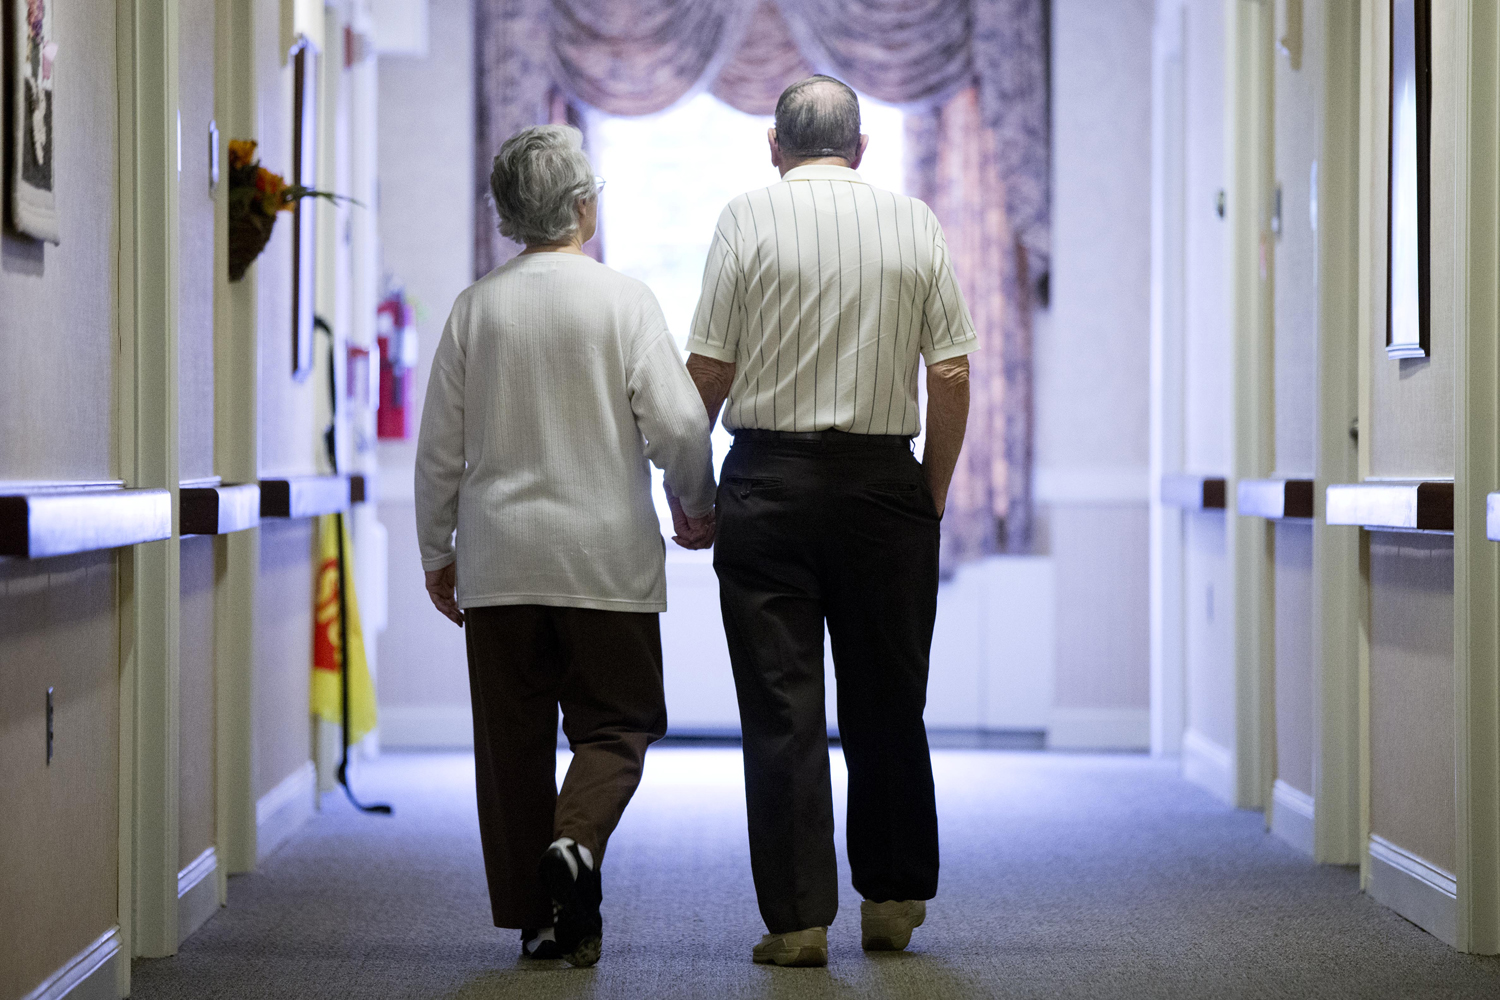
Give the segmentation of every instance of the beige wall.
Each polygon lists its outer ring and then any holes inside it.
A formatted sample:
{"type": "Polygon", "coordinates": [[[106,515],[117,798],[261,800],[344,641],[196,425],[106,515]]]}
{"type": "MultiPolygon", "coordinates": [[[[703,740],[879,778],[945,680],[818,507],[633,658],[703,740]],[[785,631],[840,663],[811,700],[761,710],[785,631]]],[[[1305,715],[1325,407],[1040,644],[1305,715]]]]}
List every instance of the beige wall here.
{"type": "Polygon", "coordinates": [[[1454,741],[1453,633],[1453,539],[1385,533],[1373,535],[1370,544],[1371,611],[1370,662],[1371,831],[1452,872],[1456,865],[1456,791],[1454,741]]]}
{"type": "Polygon", "coordinates": [[[60,60],[54,110],[56,179],[61,244],[46,244],[4,233],[0,240],[0,334],[5,353],[0,376],[0,480],[101,480],[114,476],[114,378],[113,295],[116,111],[114,4],[96,0],[92,3],[60,5],[54,13],[56,37],[66,40],[66,60],[60,60]]]}
{"type": "Polygon", "coordinates": [[[1396,361],[1385,358],[1383,310],[1379,336],[1366,346],[1371,355],[1370,475],[1380,477],[1453,477],[1455,467],[1453,293],[1455,276],[1452,265],[1451,239],[1456,227],[1454,171],[1457,70],[1466,63],[1451,49],[1458,34],[1454,29],[1455,5],[1439,3],[1433,5],[1432,131],[1431,136],[1431,344],[1428,358],[1396,361]]]}
{"type": "Polygon", "coordinates": [[[215,843],[214,766],[214,585],[216,574],[216,539],[204,535],[183,538],[180,551],[180,580],[181,586],[179,680],[179,871],[215,843]]]}
{"type": "Polygon", "coordinates": [[[1144,577],[1148,554],[1148,516],[1145,504],[1054,507],[1052,512],[1051,531],[1057,602],[1055,611],[1057,652],[1054,679],[1054,703],[1061,708],[1149,708],[1149,642],[1148,591],[1144,577]]]}
{"type": "MultiPolygon", "coordinates": [[[[214,373],[215,203],[212,190],[207,135],[214,108],[215,3],[211,0],[183,0],[179,12],[182,160],[179,187],[179,471],[184,481],[214,475],[214,373]]],[[[207,537],[189,537],[182,540],[180,551],[179,720],[179,870],[215,844],[214,755],[214,620],[215,540],[207,537]]],[[[227,148],[220,137],[221,183],[227,184],[227,148]]]]}
{"type": "Polygon", "coordinates": [[[260,568],[256,598],[256,656],[253,731],[254,794],[258,799],[311,759],[311,729],[309,700],[313,620],[313,581],[311,564],[315,522],[308,518],[288,521],[267,520],[260,529],[260,568]]]}
{"type": "Polygon", "coordinates": [[[1190,0],[1185,4],[1184,83],[1187,139],[1185,143],[1184,288],[1185,377],[1184,464],[1185,471],[1223,475],[1231,468],[1232,350],[1230,299],[1229,219],[1220,219],[1214,209],[1216,193],[1227,189],[1225,55],[1225,4],[1220,0],[1190,0]]]}
{"type": "MultiPolygon", "coordinates": [[[[1183,5],[1183,141],[1182,408],[1182,471],[1226,476],[1232,469],[1232,306],[1230,294],[1230,219],[1216,213],[1216,197],[1222,190],[1230,203],[1234,194],[1228,191],[1225,15],[1233,7],[1218,0],[1187,0],[1183,5]]],[[[1233,576],[1225,512],[1189,511],[1182,517],[1182,620],[1184,649],[1187,729],[1232,755],[1236,740],[1233,576]]],[[[1166,471],[1173,471],[1172,456],[1166,457],[1166,471]]],[[[1220,779],[1233,782],[1232,773],[1220,779]]]]}
{"type": "Polygon", "coordinates": [[[1054,205],[1050,321],[1036,344],[1036,463],[1039,469],[1145,470],[1149,459],[1149,372],[1151,43],[1153,10],[1151,0],[1053,0],[1053,136],[1054,205]]]}
{"type": "Polygon", "coordinates": [[[412,488],[416,433],[433,354],[455,297],[473,280],[473,0],[431,0],[429,11],[430,49],[426,56],[382,56],[379,65],[378,163],[380,180],[379,229],[385,269],[419,306],[419,365],[414,375],[413,436],[410,442],[382,442],[379,446],[380,476],[379,518],[388,528],[389,618],[378,642],[380,708],[435,705],[468,706],[468,688],[463,633],[434,611],[425,593],[415,534],[412,488]]]}
{"type": "Polygon", "coordinates": [[[1275,59],[1275,176],[1282,193],[1281,232],[1274,243],[1275,470],[1280,476],[1309,478],[1314,472],[1317,429],[1318,321],[1317,241],[1311,218],[1312,170],[1320,154],[1323,53],[1322,6],[1318,1],[1303,5],[1303,43],[1300,69],[1292,70],[1288,55],[1279,52],[1275,59]]]}
{"type": "Polygon", "coordinates": [[[117,798],[119,713],[116,557],[107,552],[29,562],[0,560],[0,794],[0,997],[21,997],[117,922],[118,804],[117,798]],[[54,759],[46,763],[45,707],[47,687],[54,688],[54,759]]]}
{"type": "MultiPolygon", "coordinates": [[[[22,996],[117,922],[119,658],[116,559],[112,552],[29,562],[0,559],[0,899],[0,997],[22,996]],[[55,757],[46,764],[46,688],[54,688],[55,757]]],[[[59,6],[53,25],[68,57],[59,64],[54,116],[57,202],[61,243],[54,245],[0,233],[0,429],[0,481],[104,480],[115,476],[114,230],[116,154],[115,7],[97,2],[59,6]]]]}
{"type": "Polygon", "coordinates": [[[1274,526],[1275,688],[1276,776],[1306,794],[1313,795],[1316,683],[1313,646],[1312,525],[1285,521],[1274,526]]]}
{"type": "Polygon", "coordinates": [[[1233,750],[1236,737],[1232,568],[1227,548],[1226,515],[1218,511],[1188,511],[1184,517],[1184,623],[1187,670],[1187,726],[1223,748],[1233,750]]]}
{"type": "MultiPolygon", "coordinates": [[[[214,116],[214,62],[215,8],[213,0],[182,0],[180,11],[182,167],[179,182],[179,466],[181,479],[195,479],[214,475],[214,336],[213,323],[215,204],[211,189],[207,138],[209,123],[214,116]]],[[[227,149],[221,136],[221,182],[227,184],[227,149]]]]}
{"type": "MultiPolygon", "coordinates": [[[[1309,479],[1315,472],[1318,423],[1318,314],[1317,236],[1312,216],[1314,167],[1320,156],[1324,45],[1322,3],[1303,4],[1301,66],[1294,70],[1288,53],[1277,52],[1274,67],[1274,137],[1275,181],[1281,192],[1280,233],[1274,241],[1274,471],[1277,476],[1309,479]]],[[[1287,523],[1275,525],[1273,569],[1274,606],[1276,777],[1311,796],[1313,792],[1314,717],[1312,550],[1311,526],[1287,523]]],[[[1277,37],[1285,35],[1286,5],[1278,3],[1277,37]]]]}
{"type": "MultiPolygon", "coordinates": [[[[267,521],[260,527],[260,564],[256,593],[254,709],[252,724],[253,789],[258,799],[311,759],[310,680],[313,621],[313,520],[267,521]]],[[[299,382],[292,377],[291,258],[292,228],[289,215],[284,215],[254,267],[259,348],[259,468],[261,478],[317,473],[316,455],[322,446],[315,422],[315,399],[327,389],[311,376],[299,382]]],[[[282,28],[283,4],[274,0],[256,0],[253,19],[259,153],[263,165],[284,175],[290,170],[292,78],[282,28]]]]}
{"type": "Polygon", "coordinates": [[[1052,6],[1054,220],[1050,308],[1036,327],[1036,492],[1046,520],[1047,545],[1055,564],[1056,620],[1054,703],[1058,709],[1115,709],[1140,713],[1149,705],[1148,534],[1151,109],[1152,0],[1127,0],[1104,4],[1087,0],[1056,0],[1052,6]]]}
{"type": "MultiPolygon", "coordinates": [[[[1378,534],[1371,536],[1369,570],[1371,597],[1370,654],[1371,831],[1451,871],[1456,867],[1456,793],[1454,653],[1454,543],[1452,537],[1378,534]]],[[[1455,22],[1457,5],[1438,3],[1433,8],[1430,355],[1427,359],[1391,360],[1385,356],[1383,292],[1368,350],[1370,375],[1368,434],[1370,476],[1401,478],[1452,478],[1455,472],[1454,287],[1457,279],[1451,241],[1455,226],[1455,123],[1461,85],[1454,72],[1464,64],[1453,44],[1463,33],[1455,22]]]]}
{"type": "MultiPolygon", "coordinates": [[[[314,427],[316,394],[327,390],[310,377],[298,382],[292,376],[291,215],[282,215],[267,246],[253,266],[256,284],[256,308],[259,337],[259,464],[261,477],[317,473],[316,454],[321,445],[314,427]]],[[[262,165],[286,177],[291,169],[291,124],[292,77],[282,36],[282,4],[274,0],[255,0],[254,27],[255,78],[257,82],[259,131],[255,136],[262,165]]]]}

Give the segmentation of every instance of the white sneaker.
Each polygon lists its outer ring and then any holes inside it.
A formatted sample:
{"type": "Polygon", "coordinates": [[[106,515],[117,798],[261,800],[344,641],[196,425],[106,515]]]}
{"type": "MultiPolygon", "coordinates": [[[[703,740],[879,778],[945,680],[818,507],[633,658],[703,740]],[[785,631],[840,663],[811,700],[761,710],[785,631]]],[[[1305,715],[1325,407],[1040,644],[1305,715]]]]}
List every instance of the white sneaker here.
{"type": "Polygon", "coordinates": [[[817,967],[826,966],[828,949],[826,927],[815,927],[798,931],[764,935],[760,943],[752,949],[753,962],[788,967],[817,967]]]}
{"type": "Polygon", "coordinates": [[[869,951],[899,951],[905,949],[909,943],[913,930],[925,921],[926,904],[924,900],[873,902],[865,899],[861,904],[862,930],[862,947],[869,951]]]}

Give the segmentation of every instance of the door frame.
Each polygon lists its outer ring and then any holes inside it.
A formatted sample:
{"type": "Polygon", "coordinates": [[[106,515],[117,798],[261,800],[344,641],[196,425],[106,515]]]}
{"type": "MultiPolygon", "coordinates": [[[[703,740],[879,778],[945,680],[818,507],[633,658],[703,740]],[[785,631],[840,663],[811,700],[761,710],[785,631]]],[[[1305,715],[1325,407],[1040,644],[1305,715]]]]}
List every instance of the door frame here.
{"type": "Polygon", "coordinates": [[[117,7],[117,275],[119,469],[128,486],[165,488],[172,493],[173,533],[169,539],[123,550],[120,563],[121,666],[119,754],[119,916],[125,960],[118,964],[121,995],[129,993],[130,957],[169,955],[177,950],[178,825],[179,621],[180,591],[178,511],[178,211],[178,0],[123,0],[117,7]]]}

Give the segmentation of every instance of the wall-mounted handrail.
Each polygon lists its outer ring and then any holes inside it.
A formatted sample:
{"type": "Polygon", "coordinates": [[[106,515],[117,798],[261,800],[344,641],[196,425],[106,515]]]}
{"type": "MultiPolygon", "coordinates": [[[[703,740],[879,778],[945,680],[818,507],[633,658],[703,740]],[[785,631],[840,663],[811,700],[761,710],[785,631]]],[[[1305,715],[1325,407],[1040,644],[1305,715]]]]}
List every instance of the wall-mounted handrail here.
{"type": "Polygon", "coordinates": [[[1270,519],[1311,519],[1314,515],[1314,481],[1310,479],[1252,479],[1239,481],[1237,485],[1237,510],[1239,514],[1270,519]]]}
{"type": "Polygon", "coordinates": [[[1227,509],[1227,482],[1224,477],[1181,474],[1163,475],[1160,486],[1160,497],[1163,504],[1189,509],[1210,510],[1227,509]]]}
{"type": "Polygon", "coordinates": [[[172,533],[171,492],[165,489],[128,489],[112,485],[81,488],[56,487],[32,483],[26,492],[6,486],[7,495],[0,495],[0,555],[31,559],[116,548],[169,538],[172,533]]]}
{"type": "Polygon", "coordinates": [[[257,483],[242,484],[223,484],[199,487],[184,487],[180,489],[179,529],[182,535],[207,535],[226,534],[255,527],[260,523],[261,489],[257,483]]]}
{"type": "Polygon", "coordinates": [[[346,511],[350,504],[350,486],[348,477],[340,475],[313,475],[260,480],[260,517],[265,518],[302,518],[346,511]]]}
{"type": "Polygon", "coordinates": [[[1451,534],[1454,529],[1454,484],[1450,481],[1427,481],[1395,482],[1380,481],[1331,485],[1327,488],[1325,520],[1331,525],[1354,525],[1372,530],[1425,531],[1451,534]]]}

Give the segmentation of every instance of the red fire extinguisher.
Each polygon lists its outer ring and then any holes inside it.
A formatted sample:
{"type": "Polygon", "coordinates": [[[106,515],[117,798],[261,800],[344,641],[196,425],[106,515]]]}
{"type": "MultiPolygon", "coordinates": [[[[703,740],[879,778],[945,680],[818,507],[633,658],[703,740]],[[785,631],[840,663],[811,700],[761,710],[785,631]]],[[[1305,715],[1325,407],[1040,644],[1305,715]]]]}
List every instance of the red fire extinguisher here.
{"type": "Polygon", "coordinates": [[[379,403],[377,411],[377,435],[379,439],[408,439],[410,431],[407,416],[413,372],[417,358],[417,348],[414,310],[406,300],[402,289],[396,288],[382,300],[377,309],[377,340],[379,351],[379,403]]]}

